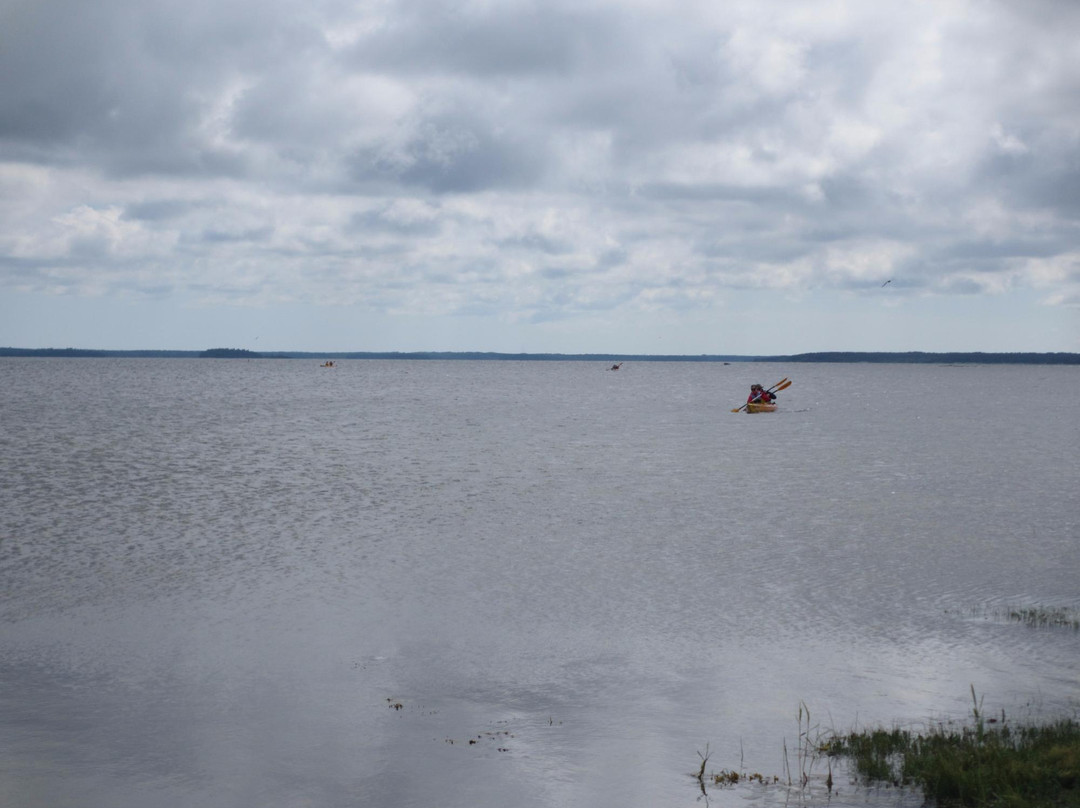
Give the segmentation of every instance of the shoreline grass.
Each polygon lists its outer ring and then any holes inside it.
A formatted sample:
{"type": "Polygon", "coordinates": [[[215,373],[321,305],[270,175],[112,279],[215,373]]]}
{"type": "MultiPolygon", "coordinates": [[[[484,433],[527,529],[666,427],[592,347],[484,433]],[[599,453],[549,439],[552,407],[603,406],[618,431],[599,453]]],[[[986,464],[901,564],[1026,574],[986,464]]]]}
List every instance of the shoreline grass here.
{"type": "Polygon", "coordinates": [[[723,788],[750,786],[796,789],[804,795],[821,787],[826,801],[834,795],[833,760],[847,776],[853,776],[852,785],[893,787],[918,791],[926,804],[947,808],[1080,808],[1080,721],[1075,716],[1040,722],[1017,723],[1008,719],[1003,711],[1000,716],[986,717],[973,686],[971,720],[960,723],[948,721],[919,732],[897,728],[880,728],[843,734],[811,724],[809,709],[800,702],[796,771],[791,771],[786,740],[783,747],[786,778],[746,772],[743,767],[706,773],[710,752],[707,744],[695,776],[703,795],[708,797],[707,786],[723,788]]]}
{"type": "Polygon", "coordinates": [[[985,719],[976,700],[973,725],[960,727],[941,725],[922,734],[900,729],[877,729],[833,737],[827,745],[828,755],[848,758],[858,775],[868,782],[920,787],[925,797],[940,804],[970,808],[1080,808],[1080,723],[1073,719],[1061,719],[1047,724],[1014,726],[1004,719],[985,719]]]}

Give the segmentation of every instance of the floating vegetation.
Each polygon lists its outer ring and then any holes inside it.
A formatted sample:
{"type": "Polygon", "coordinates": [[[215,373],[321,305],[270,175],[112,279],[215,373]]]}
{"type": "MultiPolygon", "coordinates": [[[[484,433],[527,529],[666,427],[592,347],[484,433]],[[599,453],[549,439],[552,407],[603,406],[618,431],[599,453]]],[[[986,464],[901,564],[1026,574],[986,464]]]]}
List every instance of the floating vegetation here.
{"type": "MultiPolygon", "coordinates": [[[[488,731],[476,736],[475,738],[470,738],[465,741],[466,745],[473,746],[477,745],[483,740],[500,742],[503,745],[497,746],[497,751],[502,752],[508,752],[511,750],[505,744],[507,739],[512,739],[517,736],[505,730],[503,731],[488,731]]],[[[444,742],[448,744],[453,745],[460,742],[452,738],[445,738],[444,742]]]]}
{"type": "Polygon", "coordinates": [[[1018,623],[1035,628],[1068,629],[1080,632],[1080,609],[1072,607],[1044,606],[1040,605],[1025,605],[1023,606],[1007,606],[992,608],[979,608],[970,610],[971,616],[1000,621],[1018,623]]]}
{"type": "MultiPolygon", "coordinates": [[[[511,752],[510,742],[518,737],[512,729],[493,729],[463,738],[457,737],[443,737],[443,743],[452,746],[458,746],[477,747],[483,745],[495,748],[497,752],[504,753],[511,752]]],[[[405,703],[393,697],[386,697],[385,702],[388,708],[396,712],[407,710],[410,714],[424,717],[435,716],[441,712],[437,709],[428,709],[421,705],[414,705],[410,704],[407,709],[405,703]]],[[[552,727],[563,725],[562,721],[549,716],[547,725],[552,727]]],[[[511,723],[508,721],[495,722],[503,725],[511,723]]],[[[438,740],[437,737],[431,740],[438,740]]]]}
{"type": "Polygon", "coordinates": [[[780,782],[780,778],[774,775],[770,779],[759,773],[740,773],[733,770],[721,770],[722,771],[710,775],[713,784],[720,786],[733,786],[742,783],[758,783],[764,785],[780,782]]]}
{"type": "Polygon", "coordinates": [[[985,720],[972,687],[974,724],[960,727],[942,725],[920,734],[898,729],[880,729],[833,737],[828,753],[848,758],[862,778],[872,783],[919,787],[927,800],[968,808],[1059,808],[1080,806],[1080,724],[1069,718],[1045,725],[1013,727],[1005,718],[985,720]]]}
{"type": "Polygon", "coordinates": [[[1075,631],[1080,629],[1080,611],[1059,607],[1022,607],[1009,610],[1008,619],[1014,622],[1019,622],[1034,627],[1068,628],[1075,631]]]}

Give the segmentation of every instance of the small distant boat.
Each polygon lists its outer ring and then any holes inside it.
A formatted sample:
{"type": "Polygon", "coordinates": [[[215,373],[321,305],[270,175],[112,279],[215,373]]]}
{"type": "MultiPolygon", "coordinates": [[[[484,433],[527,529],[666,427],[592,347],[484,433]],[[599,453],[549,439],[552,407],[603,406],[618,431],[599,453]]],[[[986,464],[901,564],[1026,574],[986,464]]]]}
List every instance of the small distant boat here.
{"type": "Polygon", "coordinates": [[[327,368],[331,368],[336,367],[335,363],[332,361],[327,361],[320,365],[320,367],[327,368]]]}
{"type": "Polygon", "coordinates": [[[778,405],[774,403],[755,402],[753,403],[748,403],[745,408],[747,413],[753,413],[772,412],[776,411],[778,405]]]}

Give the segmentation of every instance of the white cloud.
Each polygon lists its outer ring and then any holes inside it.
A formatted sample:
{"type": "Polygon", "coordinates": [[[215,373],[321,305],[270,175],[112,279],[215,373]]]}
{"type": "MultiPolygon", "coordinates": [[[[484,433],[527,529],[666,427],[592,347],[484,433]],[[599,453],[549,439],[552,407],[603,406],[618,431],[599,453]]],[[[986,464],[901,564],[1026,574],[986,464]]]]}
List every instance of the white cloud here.
{"type": "Polygon", "coordinates": [[[991,130],[991,137],[996,145],[1003,153],[1011,155],[1017,155],[1026,154],[1029,150],[1020,138],[1013,134],[1006,133],[1004,129],[1000,123],[995,123],[991,130]]]}
{"type": "Polygon", "coordinates": [[[522,321],[573,318],[581,312],[635,307],[678,314],[752,287],[799,295],[811,289],[857,290],[887,275],[898,278],[892,289],[952,294],[1037,289],[1051,302],[1075,299],[1075,235],[1080,208],[1080,55],[1070,39],[1080,14],[1070,2],[759,2],[443,3],[423,0],[211,2],[107,0],[89,6],[42,0],[8,8],[0,94],[0,288],[109,294],[154,289],[209,301],[347,303],[400,314],[477,313],[522,321]]]}

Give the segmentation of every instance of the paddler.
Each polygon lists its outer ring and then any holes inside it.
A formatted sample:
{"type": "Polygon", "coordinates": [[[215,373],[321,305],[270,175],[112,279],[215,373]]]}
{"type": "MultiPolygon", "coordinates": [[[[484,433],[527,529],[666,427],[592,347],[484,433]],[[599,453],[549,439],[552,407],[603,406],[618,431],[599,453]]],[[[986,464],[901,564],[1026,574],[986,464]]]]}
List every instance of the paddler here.
{"type": "Polygon", "coordinates": [[[777,398],[772,392],[765,390],[761,384],[752,384],[750,394],[747,400],[747,404],[754,403],[770,403],[777,398]]]}

